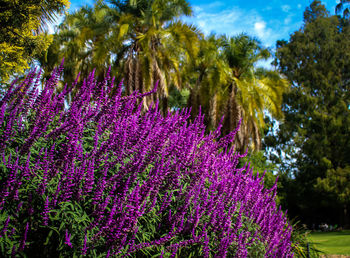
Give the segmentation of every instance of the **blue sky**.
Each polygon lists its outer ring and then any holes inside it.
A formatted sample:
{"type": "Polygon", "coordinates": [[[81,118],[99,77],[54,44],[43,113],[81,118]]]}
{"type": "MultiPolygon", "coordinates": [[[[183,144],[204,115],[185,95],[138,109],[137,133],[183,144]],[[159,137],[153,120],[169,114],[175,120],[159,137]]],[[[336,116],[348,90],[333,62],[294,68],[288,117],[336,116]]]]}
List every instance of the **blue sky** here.
{"type": "MultiPolygon", "coordinates": [[[[244,32],[249,35],[257,37],[266,47],[275,47],[275,42],[279,39],[289,39],[289,35],[300,28],[302,24],[304,9],[313,1],[305,0],[294,0],[290,1],[280,0],[256,0],[252,1],[244,0],[221,0],[216,1],[202,0],[191,0],[194,12],[194,17],[190,20],[202,29],[206,34],[213,32],[220,34],[235,35],[244,32]]],[[[327,9],[333,14],[336,3],[336,0],[326,0],[321,2],[325,4],[327,9]]]]}
{"type": "MultiPolygon", "coordinates": [[[[243,32],[248,34],[257,38],[267,47],[274,48],[276,40],[283,39],[288,40],[290,34],[299,29],[302,24],[304,9],[313,1],[309,0],[294,0],[290,1],[282,0],[256,0],[252,1],[246,0],[219,0],[215,1],[207,0],[189,0],[194,12],[194,17],[184,19],[186,22],[195,24],[198,27],[206,34],[213,32],[217,34],[236,35],[243,32]]],[[[94,0],[71,0],[71,6],[69,11],[75,10],[81,6],[87,4],[92,4],[94,0]]],[[[323,0],[322,2],[333,15],[335,6],[339,0],[323,0]]]]}

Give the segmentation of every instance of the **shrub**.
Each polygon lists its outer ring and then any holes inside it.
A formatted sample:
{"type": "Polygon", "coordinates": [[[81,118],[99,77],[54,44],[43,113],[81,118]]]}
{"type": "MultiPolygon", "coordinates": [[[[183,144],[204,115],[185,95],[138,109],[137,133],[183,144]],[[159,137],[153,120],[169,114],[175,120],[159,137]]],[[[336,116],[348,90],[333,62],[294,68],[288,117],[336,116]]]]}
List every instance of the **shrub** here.
{"type": "Polygon", "coordinates": [[[93,73],[82,83],[69,107],[65,106],[65,100],[72,88],[67,87],[60,93],[55,91],[62,68],[55,70],[40,91],[40,73],[31,72],[24,81],[18,84],[14,82],[0,103],[0,197],[0,246],[3,257],[16,254],[41,257],[64,256],[70,257],[82,255],[93,256],[176,256],[181,257],[268,256],[291,257],[291,228],[282,212],[275,205],[276,184],[270,189],[264,189],[262,177],[252,175],[249,165],[236,168],[241,156],[228,146],[233,142],[235,131],[220,139],[220,128],[206,135],[202,114],[189,123],[190,110],[186,109],[162,116],[155,105],[143,113],[139,99],[152,92],[141,94],[135,91],[131,96],[121,97],[122,83],[116,88],[108,73],[103,82],[97,82],[93,73]]]}

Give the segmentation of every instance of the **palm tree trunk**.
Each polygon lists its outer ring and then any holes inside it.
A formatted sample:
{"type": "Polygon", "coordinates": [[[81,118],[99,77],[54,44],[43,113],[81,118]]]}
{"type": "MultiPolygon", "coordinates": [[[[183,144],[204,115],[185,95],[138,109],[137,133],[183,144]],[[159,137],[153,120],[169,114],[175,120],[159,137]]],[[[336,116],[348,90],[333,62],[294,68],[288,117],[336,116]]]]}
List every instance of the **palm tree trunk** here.
{"type": "MultiPolygon", "coordinates": [[[[243,112],[241,107],[238,103],[236,98],[237,90],[237,86],[233,83],[232,83],[229,89],[230,91],[230,95],[228,101],[227,108],[227,112],[224,124],[224,133],[227,134],[232,131],[236,129],[240,120],[241,120],[243,116],[243,112]]],[[[242,123],[240,129],[236,135],[235,140],[235,145],[236,151],[243,152],[247,143],[250,139],[246,139],[246,136],[244,123],[242,123]]]]}
{"type": "MultiPolygon", "coordinates": [[[[168,102],[167,89],[168,85],[166,85],[166,81],[163,73],[159,67],[157,60],[154,58],[153,66],[154,80],[155,84],[158,80],[157,99],[161,100],[161,110],[164,116],[167,114],[168,110],[168,102]]],[[[151,86],[154,87],[154,85],[151,86]]]]}
{"type": "Polygon", "coordinates": [[[210,126],[212,129],[216,127],[217,127],[217,95],[216,92],[210,102],[209,112],[210,126]]]}
{"type": "Polygon", "coordinates": [[[169,109],[168,104],[168,98],[167,96],[163,96],[162,101],[162,105],[163,115],[166,116],[168,112],[168,107],[169,109]]]}
{"type": "Polygon", "coordinates": [[[135,61],[135,90],[138,90],[140,94],[141,93],[145,93],[143,91],[142,83],[143,85],[142,78],[142,74],[140,61],[138,57],[137,57],[135,61]]]}
{"type": "Polygon", "coordinates": [[[258,150],[257,151],[261,149],[261,138],[260,134],[259,129],[256,123],[253,123],[253,130],[254,138],[253,136],[254,144],[254,150],[258,150]]]}
{"type": "Polygon", "coordinates": [[[125,79],[126,77],[125,84],[125,91],[126,95],[130,95],[133,91],[134,87],[133,88],[134,82],[134,73],[133,64],[133,60],[132,56],[129,55],[129,56],[125,64],[125,79]]]}
{"type": "Polygon", "coordinates": [[[198,115],[199,111],[200,99],[199,89],[200,91],[200,85],[204,76],[204,72],[206,71],[201,71],[198,78],[197,79],[194,87],[190,89],[190,94],[188,102],[188,107],[192,108],[191,109],[191,117],[194,118],[198,115]]]}

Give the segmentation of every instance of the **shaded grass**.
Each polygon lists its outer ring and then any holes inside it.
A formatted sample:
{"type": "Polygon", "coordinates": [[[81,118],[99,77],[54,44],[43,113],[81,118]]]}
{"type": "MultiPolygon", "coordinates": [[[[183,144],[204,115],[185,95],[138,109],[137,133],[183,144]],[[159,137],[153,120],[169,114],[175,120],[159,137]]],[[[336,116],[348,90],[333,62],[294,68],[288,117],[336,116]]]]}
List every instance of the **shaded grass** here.
{"type": "Polygon", "coordinates": [[[309,236],[310,241],[314,242],[316,248],[325,253],[326,254],[327,254],[350,255],[350,230],[343,230],[345,231],[335,232],[312,232],[309,236]]]}

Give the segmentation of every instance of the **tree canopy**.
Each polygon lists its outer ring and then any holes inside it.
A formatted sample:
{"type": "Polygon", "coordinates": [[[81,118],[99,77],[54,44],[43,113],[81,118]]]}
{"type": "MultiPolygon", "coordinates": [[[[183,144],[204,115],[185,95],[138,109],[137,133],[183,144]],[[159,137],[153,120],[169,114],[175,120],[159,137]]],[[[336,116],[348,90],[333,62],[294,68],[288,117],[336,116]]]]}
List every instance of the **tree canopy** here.
{"type": "Polygon", "coordinates": [[[0,83],[5,83],[12,74],[21,73],[27,68],[32,59],[41,55],[45,52],[52,41],[52,36],[42,33],[46,28],[48,23],[54,21],[56,13],[62,13],[69,4],[69,0],[28,0],[24,1],[20,0],[0,0],[0,11],[0,83]]]}
{"type": "Polygon", "coordinates": [[[331,169],[336,170],[346,168],[350,163],[350,97],[349,93],[350,87],[350,27],[349,22],[337,16],[331,16],[319,1],[314,1],[304,13],[304,24],[299,30],[293,33],[288,41],[277,41],[276,64],[284,75],[292,82],[291,90],[285,94],[282,109],[285,115],[285,121],[280,124],[277,137],[268,136],[265,140],[266,145],[275,147],[271,157],[281,164],[281,168],[287,171],[293,171],[292,176],[295,180],[285,204],[294,215],[298,214],[302,217],[315,220],[318,214],[323,214],[323,219],[336,219],[328,212],[331,207],[339,207],[336,200],[332,200],[332,196],[328,195],[324,192],[319,193],[314,186],[320,177],[320,181],[327,176],[327,170],[331,169]]]}
{"type": "Polygon", "coordinates": [[[338,15],[339,13],[343,12],[343,17],[346,18],[350,18],[350,11],[349,7],[350,5],[350,1],[348,0],[340,0],[340,1],[336,6],[335,10],[338,15]]]}
{"type": "Polygon", "coordinates": [[[95,67],[95,73],[102,79],[109,66],[118,79],[124,78],[124,93],[128,95],[134,91],[145,92],[158,81],[159,85],[156,95],[147,97],[143,103],[145,110],[158,98],[163,113],[166,114],[169,108],[177,108],[168,105],[178,99],[183,107],[188,97],[187,106],[192,108],[193,117],[197,116],[200,105],[205,115],[205,122],[212,129],[217,126],[222,116],[225,116],[223,133],[226,134],[237,127],[239,120],[243,120],[241,131],[237,137],[237,150],[244,152],[248,146],[255,150],[260,150],[262,131],[264,127],[264,113],[267,109],[276,119],[283,116],[281,110],[282,95],[288,86],[287,81],[280,76],[278,72],[255,67],[257,62],[271,56],[270,50],[264,48],[258,40],[245,34],[230,37],[213,35],[205,37],[201,31],[192,25],[179,21],[181,15],[191,15],[192,11],[188,2],[183,0],[153,0],[149,1],[96,1],[93,6],[85,6],[66,16],[55,35],[46,57],[42,56],[39,60],[45,71],[50,71],[65,58],[64,84],[73,82],[79,70],[82,79],[89,74],[91,67],[95,67]],[[169,92],[178,96],[169,98],[169,92]]]}

